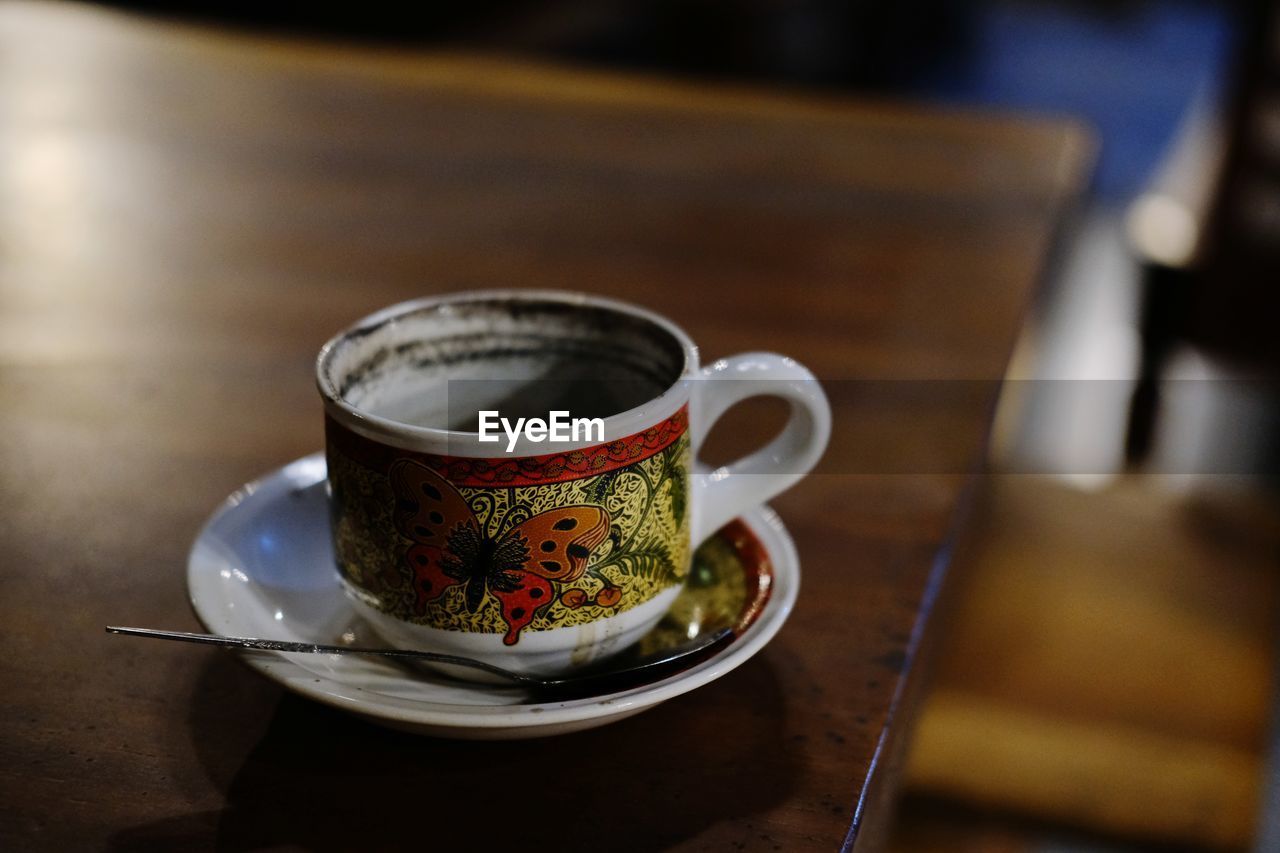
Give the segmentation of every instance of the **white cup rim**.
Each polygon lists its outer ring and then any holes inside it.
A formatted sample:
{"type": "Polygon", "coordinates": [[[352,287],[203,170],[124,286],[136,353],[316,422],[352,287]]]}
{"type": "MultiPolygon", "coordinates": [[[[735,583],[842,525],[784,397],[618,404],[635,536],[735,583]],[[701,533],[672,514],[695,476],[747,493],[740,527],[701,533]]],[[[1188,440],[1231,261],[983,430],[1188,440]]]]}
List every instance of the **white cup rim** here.
{"type": "MultiPolygon", "coordinates": [[[[549,303],[608,311],[644,321],[670,336],[680,346],[683,362],[679,374],[660,394],[634,407],[603,419],[606,442],[637,433],[671,416],[689,401],[688,381],[699,369],[699,350],[685,331],[666,317],[645,308],[616,299],[584,293],[547,289],[493,289],[454,292],[401,302],[368,315],[330,338],[322,347],[315,362],[317,388],[324,400],[326,411],[346,427],[375,440],[432,452],[446,451],[453,456],[494,456],[493,445],[479,445],[477,432],[416,425],[381,416],[352,405],[343,398],[331,369],[334,356],[347,342],[369,334],[391,322],[418,313],[432,311],[449,304],[512,301],[530,303],[549,303]]],[[[546,446],[519,446],[508,457],[546,454],[546,446]]],[[[566,451],[599,445],[600,440],[557,444],[556,451],[566,451]]]]}

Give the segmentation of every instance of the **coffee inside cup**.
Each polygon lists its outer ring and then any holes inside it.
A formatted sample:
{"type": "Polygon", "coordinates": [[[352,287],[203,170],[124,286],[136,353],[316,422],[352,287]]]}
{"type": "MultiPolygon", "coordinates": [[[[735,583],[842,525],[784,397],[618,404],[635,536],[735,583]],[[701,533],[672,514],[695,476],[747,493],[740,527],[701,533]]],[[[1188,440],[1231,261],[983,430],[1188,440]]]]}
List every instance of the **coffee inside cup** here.
{"type": "Polygon", "coordinates": [[[478,411],[498,411],[505,418],[545,418],[550,411],[566,411],[576,418],[607,418],[646,403],[670,388],[683,375],[685,356],[679,340],[659,323],[599,306],[576,305],[554,300],[494,299],[428,305],[419,310],[374,319],[343,339],[322,356],[322,381],[330,382],[344,402],[361,411],[410,426],[476,432],[478,411]]]}

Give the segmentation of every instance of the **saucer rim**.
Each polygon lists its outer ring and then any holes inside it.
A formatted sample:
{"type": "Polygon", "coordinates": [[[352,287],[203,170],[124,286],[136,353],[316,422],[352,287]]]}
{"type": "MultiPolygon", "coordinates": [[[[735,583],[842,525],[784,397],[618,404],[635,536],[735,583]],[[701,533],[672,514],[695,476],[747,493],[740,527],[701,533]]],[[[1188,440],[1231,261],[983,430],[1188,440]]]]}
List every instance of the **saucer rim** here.
{"type": "MultiPolygon", "coordinates": [[[[280,654],[237,653],[237,657],[252,669],[293,692],[326,705],[386,724],[455,732],[520,728],[530,730],[571,725],[598,718],[629,716],[714,681],[746,662],[771,641],[790,615],[799,592],[799,559],[794,543],[779,516],[765,504],[738,516],[758,539],[773,566],[771,595],[754,622],[740,635],[710,658],[665,678],[612,693],[569,700],[515,705],[472,705],[427,701],[379,694],[324,677],[280,654]]],[[[272,486],[280,483],[291,489],[314,487],[324,480],[324,453],[316,452],[280,467],[236,489],[210,514],[193,541],[188,557],[186,577],[189,603],[199,623],[213,633],[212,602],[209,613],[202,612],[199,590],[208,586],[200,582],[208,570],[197,559],[198,547],[218,521],[233,511],[251,511],[255,496],[265,501],[272,486]]]]}

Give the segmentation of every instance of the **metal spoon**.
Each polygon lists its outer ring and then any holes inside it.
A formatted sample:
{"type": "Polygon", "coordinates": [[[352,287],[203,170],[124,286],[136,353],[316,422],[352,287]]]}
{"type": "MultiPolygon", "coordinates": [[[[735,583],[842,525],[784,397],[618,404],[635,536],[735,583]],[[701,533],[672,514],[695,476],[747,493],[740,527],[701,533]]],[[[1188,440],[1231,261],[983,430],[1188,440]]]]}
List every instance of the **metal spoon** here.
{"type": "Polygon", "coordinates": [[[358,654],[432,662],[473,668],[537,690],[578,692],[606,686],[613,682],[634,680],[637,675],[647,675],[698,653],[708,651],[732,637],[734,632],[727,628],[713,632],[690,643],[665,651],[660,655],[620,669],[600,669],[560,678],[547,678],[511,671],[480,660],[454,655],[423,651],[386,648],[368,648],[252,638],[247,638],[143,628],[106,626],[107,633],[192,643],[266,651],[329,654],[358,654]]]}

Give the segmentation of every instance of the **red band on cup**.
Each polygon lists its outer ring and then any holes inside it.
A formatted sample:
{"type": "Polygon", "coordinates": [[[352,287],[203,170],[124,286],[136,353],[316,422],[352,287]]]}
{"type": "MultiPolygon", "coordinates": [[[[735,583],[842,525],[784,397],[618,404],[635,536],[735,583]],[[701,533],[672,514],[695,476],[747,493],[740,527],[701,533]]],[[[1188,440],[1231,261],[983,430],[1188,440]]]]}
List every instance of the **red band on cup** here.
{"type": "Polygon", "coordinates": [[[408,459],[420,462],[457,486],[480,487],[520,487],[563,482],[597,475],[632,465],[660,452],[678,440],[688,429],[688,414],[686,405],[663,421],[647,429],[620,439],[585,448],[542,455],[489,458],[452,456],[421,453],[391,446],[359,435],[326,415],[326,439],[329,445],[354,461],[372,470],[385,473],[395,460],[408,459]]]}

